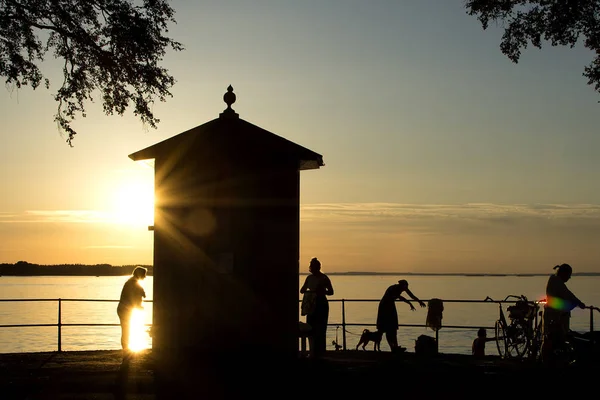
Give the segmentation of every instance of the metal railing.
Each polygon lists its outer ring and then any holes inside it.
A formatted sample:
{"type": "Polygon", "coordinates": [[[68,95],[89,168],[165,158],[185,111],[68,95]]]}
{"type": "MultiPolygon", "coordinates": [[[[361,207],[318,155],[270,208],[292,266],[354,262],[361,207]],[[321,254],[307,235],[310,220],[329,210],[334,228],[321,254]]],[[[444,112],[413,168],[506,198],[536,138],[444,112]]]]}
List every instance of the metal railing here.
{"type": "MultiPolygon", "coordinates": [[[[58,302],[58,308],[57,323],[53,324],[16,324],[0,325],[1,328],[42,327],[57,327],[57,346],[58,352],[62,352],[62,327],[90,327],[121,326],[117,323],[62,323],[62,304],[65,302],[111,302],[115,303],[119,300],[99,299],[67,299],[59,298],[57,299],[0,299],[0,303],[7,302],[58,302]]],[[[347,350],[347,343],[346,328],[350,326],[374,326],[377,324],[369,323],[364,323],[348,322],[346,319],[346,303],[355,303],[378,302],[381,300],[375,299],[329,299],[330,303],[341,302],[341,323],[328,323],[328,326],[342,326],[342,349],[347,350]]],[[[514,301],[488,300],[471,300],[451,299],[442,301],[445,303],[507,303],[514,304],[514,301]]],[[[594,311],[600,311],[598,307],[588,306],[589,312],[589,330],[594,332],[594,311]]],[[[444,328],[463,329],[477,329],[482,327],[481,325],[443,325],[444,328]]],[[[427,326],[424,324],[399,324],[398,327],[407,327],[422,328],[427,326]]],[[[439,330],[435,330],[436,342],[439,344],[439,330]]],[[[145,303],[152,303],[152,300],[144,300],[145,303]]],[[[489,329],[494,329],[494,327],[483,327],[489,329]]],[[[430,300],[422,300],[427,303],[430,300]]],[[[151,326],[151,324],[145,324],[145,326],[151,326]]],[[[534,303],[532,300],[528,303],[534,303]]]]}
{"type": "MultiPolygon", "coordinates": [[[[16,324],[0,325],[0,328],[40,327],[57,327],[57,351],[62,353],[62,327],[74,327],[78,326],[97,327],[120,326],[120,323],[62,323],[62,306],[63,302],[107,302],[118,303],[119,300],[101,299],[67,299],[60,298],[56,299],[0,299],[0,303],[7,302],[58,302],[58,307],[57,324],[16,324]]],[[[145,303],[152,303],[152,300],[144,300],[145,303]]],[[[145,326],[151,326],[151,324],[145,324],[145,326]]]]}
{"type": "MultiPolygon", "coordinates": [[[[350,323],[346,321],[346,303],[361,302],[374,302],[378,303],[380,299],[329,299],[329,303],[341,302],[341,323],[328,323],[328,327],[333,326],[342,326],[342,349],[347,351],[347,332],[346,327],[351,326],[358,326],[362,327],[369,326],[377,326],[373,323],[350,323]]],[[[448,300],[441,300],[445,303],[469,303],[502,304],[514,304],[515,300],[475,300],[452,299],[448,300]]],[[[478,325],[445,325],[444,323],[443,328],[462,329],[469,330],[483,328],[493,330],[494,326],[489,327],[478,325]]],[[[600,312],[599,307],[590,306],[586,306],[586,309],[589,309],[589,332],[594,331],[594,311],[600,312]]],[[[419,328],[426,328],[427,324],[399,324],[398,327],[419,328]]],[[[439,334],[440,330],[435,330],[435,336],[436,342],[439,347],[439,334]]],[[[535,304],[535,301],[527,301],[528,303],[535,304]]],[[[422,300],[423,302],[427,303],[431,300],[422,300]]],[[[397,299],[396,302],[402,302],[397,299]]]]}

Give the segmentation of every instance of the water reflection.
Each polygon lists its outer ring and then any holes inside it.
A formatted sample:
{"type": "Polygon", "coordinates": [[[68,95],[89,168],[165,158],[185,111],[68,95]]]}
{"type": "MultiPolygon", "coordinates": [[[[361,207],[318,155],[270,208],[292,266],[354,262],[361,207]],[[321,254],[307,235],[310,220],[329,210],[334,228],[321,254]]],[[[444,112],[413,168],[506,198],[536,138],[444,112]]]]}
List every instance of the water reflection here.
{"type": "MultiPolygon", "coordinates": [[[[69,277],[49,276],[21,277],[3,276],[0,280],[0,299],[63,299],[61,307],[62,335],[62,350],[67,351],[96,350],[115,350],[121,348],[119,320],[116,311],[118,301],[123,284],[131,275],[104,277],[69,277]],[[69,326],[69,324],[112,324],[115,326],[69,326]],[[89,299],[104,300],[94,302],[70,301],[64,299],[89,299]]],[[[0,328],[0,353],[56,351],[58,347],[58,327],[44,327],[0,328]]],[[[0,325],[41,324],[56,324],[58,320],[58,300],[47,302],[0,302],[0,325]]],[[[152,323],[153,276],[148,276],[144,282],[144,286],[147,296],[141,316],[143,334],[139,333],[136,347],[151,348],[152,342],[146,330],[152,323]]]]}
{"type": "MultiPolygon", "coordinates": [[[[66,324],[97,323],[115,325],[96,327],[62,326],[62,350],[120,350],[120,329],[116,309],[122,285],[130,276],[104,277],[19,277],[2,276],[0,280],[0,298],[105,299],[113,301],[99,302],[62,302],[62,322],[66,324]]],[[[483,299],[487,296],[503,298],[508,294],[523,294],[532,299],[544,293],[547,277],[475,277],[411,276],[411,283],[425,299],[436,297],[444,299],[483,299]]],[[[388,284],[398,280],[402,276],[346,276],[332,275],[337,293],[330,301],[330,326],[327,333],[328,349],[332,350],[332,340],[342,341],[342,331],[335,326],[342,321],[341,303],[331,300],[340,299],[374,299],[374,303],[345,303],[346,322],[375,324],[377,303],[388,284]]],[[[0,353],[55,351],[57,347],[57,327],[31,327],[27,328],[0,328],[0,353]]],[[[17,324],[56,324],[58,317],[57,302],[29,303],[0,303],[0,325],[17,324]]],[[[492,326],[498,315],[497,305],[493,304],[477,304],[445,303],[443,325],[459,325],[492,326]]],[[[477,329],[471,331],[444,327],[440,331],[440,352],[470,354],[472,341],[476,335],[477,329]]],[[[600,277],[578,277],[570,284],[587,304],[600,305],[600,277]]],[[[434,334],[431,330],[420,328],[401,328],[398,333],[399,341],[412,352],[415,340],[421,334],[434,334]]],[[[399,307],[399,321],[408,324],[425,324],[426,312],[420,310],[413,312],[399,307]]],[[[576,309],[573,313],[571,323],[574,330],[584,331],[589,329],[589,311],[576,309]]],[[[354,348],[365,326],[347,326],[347,348],[354,348]]],[[[152,324],[152,302],[144,302],[144,324],[152,324]]],[[[148,300],[153,299],[152,276],[143,281],[148,300]]],[[[152,347],[151,338],[145,330],[143,335],[147,349],[152,347]]],[[[382,343],[381,349],[387,351],[386,344],[382,343]]],[[[299,286],[305,277],[299,276],[299,286]]]]}

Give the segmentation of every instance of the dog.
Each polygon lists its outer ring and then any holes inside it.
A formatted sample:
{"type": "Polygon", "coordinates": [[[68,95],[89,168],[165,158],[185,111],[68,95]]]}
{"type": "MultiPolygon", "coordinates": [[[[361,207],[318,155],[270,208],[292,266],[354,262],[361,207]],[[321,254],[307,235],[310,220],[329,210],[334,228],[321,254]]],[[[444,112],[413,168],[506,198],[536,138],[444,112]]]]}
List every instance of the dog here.
{"type": "Polygon", "coordinates": [[[383,336],[383,332],[377,331],[373,332],[365,328],[356,347],[357,351],[362,343],[362,349],[366,351],[366,346],[371,340],[374,344],[374,351],[380,351],[380,344],[383,336]]]}

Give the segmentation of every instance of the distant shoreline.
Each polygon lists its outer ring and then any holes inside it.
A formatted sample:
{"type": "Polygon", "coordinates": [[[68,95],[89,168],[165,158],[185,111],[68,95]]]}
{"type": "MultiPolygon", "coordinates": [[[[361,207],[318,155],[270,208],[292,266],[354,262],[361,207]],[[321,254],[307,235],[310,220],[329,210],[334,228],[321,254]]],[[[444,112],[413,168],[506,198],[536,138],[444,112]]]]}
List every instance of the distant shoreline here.
{"type": "Polygon", "coordinates": [[[136,267],[140,266],[146,268],[149,276],[153,276],[153,267],[149,265],[133,265],[113,266],[109,264],[85,265],[79,264],[46,265],[32,264],[24,261],[20,261],[14,264],[0,264],[0,276],[117,276],[130,275],[136,267]]]}
{"type": "MultiPolygon", "coordinates": [[[[368,272],[327,272],[327,275],[334,275],[367,276],[375,276],[379,275],[384,276],[454,276],[481,277],[501,277],[510,276],[523,277],[546,276],[551,275],[547,273],[502,273],[504,274],[496,273],[436,273],[418,272],[419,273],[412,272],[368,272]]],[[[572,276],[600,276],[600,272],[584,272],[582,273],[573,273],[572,276]]],[[[301,272],[300,275],[309,275],[305,272],[301,272]]]]}
{"type": "MultiPolygon", "coordinates": [[[[86,265],[80,264],[46,265],[33,264],[23,261],[14,264],[0,263],[0,276],[117,276],[130,275],[135,267],[141,266],[147,269],[149,277],[153,275],[153,266],[149,265],[133,265],[113,266],[109,264],[86,265]]],[[[327,272],[328,275],[337,276],[453,276],[476,277],[524,277],[547,276],[551,273],[469,273],[453,272],[445,273],[423,272],[383,272],[361,271],[347,271],[345,272],[327,272]]],[[[579,273],[573,273],[573,276],[600,276],[600,272],[581,272],[579,273]]],[[[308,272],[301,271],[300,276],[308,275],[308,272]]]]}

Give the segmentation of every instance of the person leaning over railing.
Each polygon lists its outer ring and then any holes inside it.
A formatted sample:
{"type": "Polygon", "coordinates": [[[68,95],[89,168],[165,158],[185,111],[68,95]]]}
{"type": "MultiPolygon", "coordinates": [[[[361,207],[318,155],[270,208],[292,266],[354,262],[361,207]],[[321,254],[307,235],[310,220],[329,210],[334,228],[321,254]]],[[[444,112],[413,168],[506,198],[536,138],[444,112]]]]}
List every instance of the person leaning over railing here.
{"type": "Polygon", "coordinates": [[[385,333],[388,344],[392,352],[400,351],[401,352],[406,350],[406,347],[399,346],[397,338],[398,324],[398,316],[395,303],[397,299],[408,304],[413,312],[415,308],[410,301],[402,296],[402,293],[406,293],[411,299],[418,302],[421,307],[426,307],[426,304],[413,294],[409,288],[407,280],[398,280],[398,283],[388,287],[385,292],[379,303],[378,308],[376,326],[378,331],[385,333]]]}
{"type": "Polygon", "coordinates": [[[121,343],[125,359],[129,356],[129,344],[130,328],[132,313],[135,308],[142,309],[142,302],[146,295],[144,290],[139,281],[144,279],[147,274],[147,269],[142,267],[136,267],[133,271],[131,277],[127,280],[122,289],[117,309],[117,313],[120,320],[121,330],[121,343]]]}
{"type": "Polygon", "coordinates": [[[557,272],[549,277],[546,288],[546,303],[544,307],[543,326],[544,334],[542,348],[542,359],[548,359],[554,351],[563,348],[570,330],[570,320],[571,310],[577,307],[584,309],[586,305],[581,301],[567,288],[566,283],[571,277],[572,273],[572,267],[568,264],[563,264],[553,267],[557,272]]]}

